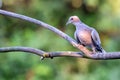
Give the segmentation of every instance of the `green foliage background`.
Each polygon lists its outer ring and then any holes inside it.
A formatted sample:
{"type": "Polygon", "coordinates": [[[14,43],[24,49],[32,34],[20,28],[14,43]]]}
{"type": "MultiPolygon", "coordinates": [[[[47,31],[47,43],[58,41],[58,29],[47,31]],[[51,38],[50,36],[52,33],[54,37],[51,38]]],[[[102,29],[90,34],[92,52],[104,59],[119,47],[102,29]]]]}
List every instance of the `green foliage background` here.
{"type": "MultiPolygon", "coordinates": [[[[52,25],[73,37],[73,35],[75,28],[73,25],[69,25],[69,27],[66,27],[65,24],[67,20],[70,16],[75,15],[79,16],[81,20],[82,21],[88,25],[93,27],[96,28],[100,35],[102,43],[102,45],[106,51],[119,51],[120,49],[120,15],[120,0],[65,0],[3,0],[3,4],[2,9],[10,11],[28,16],[38,19],[51,25],[52,25]]],[[[120,61],[118,60],[106,60],[108,61],[93,60],[74,58],[70,58],[66,57],[62,58],[46,59],[42,61],[40,61],[39,57],[35,55],[27,53],[19,52],[15,52],[11,53],[1,53],[0,56],[0,80],[119,80],[120,78],[120,61]]],[[[13,18],[6,16],[0,15],[0,47],[11,46],[27,46],[36,48],[41,49],[47,51],[79,51],[73,47],[66,41],[57,35],[52,32],[41,27],[28,22],[13,18]]]]}

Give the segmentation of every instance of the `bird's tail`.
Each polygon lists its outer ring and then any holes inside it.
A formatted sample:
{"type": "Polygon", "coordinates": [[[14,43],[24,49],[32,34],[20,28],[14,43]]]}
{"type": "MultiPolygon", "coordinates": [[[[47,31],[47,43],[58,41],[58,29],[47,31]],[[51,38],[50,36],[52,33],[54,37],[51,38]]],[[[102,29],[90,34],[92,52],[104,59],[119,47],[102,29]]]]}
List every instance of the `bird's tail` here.
{"type": "Polygon", "coordinates": [[[101,45],[96,42],[92,39],[94,47],[95,47],[95,51],[98,52],[102,53],[106,53],[106,52],[101,46],[101,45]]]}

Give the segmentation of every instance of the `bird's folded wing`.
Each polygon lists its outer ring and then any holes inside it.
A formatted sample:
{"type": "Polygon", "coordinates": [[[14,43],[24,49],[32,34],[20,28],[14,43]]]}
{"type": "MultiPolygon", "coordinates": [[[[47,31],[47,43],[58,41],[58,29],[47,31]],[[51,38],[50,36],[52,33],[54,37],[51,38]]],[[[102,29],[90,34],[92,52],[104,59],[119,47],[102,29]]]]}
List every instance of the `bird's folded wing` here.
{"type": "Polygon", "coordinates": [[[77,43],[81,43],[76,33],[76,32],[75,30],[74,36],[77,42],[77,43]]]}
{"type": "Polygon", "coordinates": [[[94,29],[92,29],[91,36],[91,37],[95,44],[100,45],[101,43],[100,38],[98,32],[94,29]]]}

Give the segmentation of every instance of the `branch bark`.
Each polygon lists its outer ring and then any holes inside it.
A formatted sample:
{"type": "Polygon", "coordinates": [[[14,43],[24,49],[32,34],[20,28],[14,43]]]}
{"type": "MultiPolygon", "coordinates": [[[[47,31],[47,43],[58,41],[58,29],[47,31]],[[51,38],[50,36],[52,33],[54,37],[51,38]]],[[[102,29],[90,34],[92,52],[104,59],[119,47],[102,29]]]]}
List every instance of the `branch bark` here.
{"type": "Polygon", "coordinates": [[[16,18],[24,20],[38,25],[50,30],[55,33],[57,34],[66,40],[75,47],[82,51],[83,52],[73,52],[69,51],[65,52],[46,52],[38,49],[27,47],[6,47],[0,48],[0,52],[10,52],[17,51],[26,52],[33,53],[37,55],[42,56],[45,58],[60,57],[68,56],[75,57],[85,58],[92,59],[96,59],[100,60],[107,59],[105,60],[110,59],[120,59],[120,52],[114,52],[100,53],[92,54],[92,52],[90,51],[85,47],[81,45],[77,44],[77,42],[66,34],[54,27],[39,20],[32,18],[22,15],[7,11],[3,10],[0,10],[0,14],[16,18]]]}
{"type": "Polygon", "coordinates": [[[41,57],[46,58],[61,57],[71,57],[82,58],[92,59],[99,60],[103,60],[116,59],[120,59],[120,52],[109,52],[106,54],[107,53],[102,54],[100,53],[96,54],[92,54],[92,57],[91,58],[89,57],[83,56],[85,55],[81,52],[66,51],[62,51],[52,52],[46,52],[42,50],[29,47],[25,47],[18,46],[14,47],[6,47],[0,48],[0,52],[2,53],[3,52],[12,52],[16,51],[21,52],[26,52],[38,55],[39,56],[43,56],[41,57]]]}
{"type": "Polygon", "coordinates": [[[17,52],[15,51],[22,52],[26,52],[35,54],[39,56],[44,56],[42,57],[47,58],[60,57],[66,57],[64,56],[68,57],[66,56],[73,57],[83,57],[83,54],[80,52],[79,52],[65,51],[67,52],[63,51],[59,52],[61,51],[58,52],[46,52],[42,50],[29,47],[16,46],[14,47],[4,47],[0,48],[0,52],[15,52],[13,51],[17,52]]]}

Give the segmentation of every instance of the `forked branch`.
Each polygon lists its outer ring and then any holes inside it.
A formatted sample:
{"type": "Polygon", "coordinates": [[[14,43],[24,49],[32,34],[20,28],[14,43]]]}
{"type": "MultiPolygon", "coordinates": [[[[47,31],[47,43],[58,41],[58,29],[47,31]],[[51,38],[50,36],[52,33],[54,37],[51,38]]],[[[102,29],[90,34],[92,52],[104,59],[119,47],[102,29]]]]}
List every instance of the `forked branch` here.
{"type": "Polygon", "coordinates": [[[19,14],[18,14],[11,12],[3,10],[0,10],[0,14],[7,16],[8,16],[20,19],[36,24],[52,31],[53,32],[57,34],[66,40],[75,47],[82,51],[83,52],[69,52],[71,51],[65,52],[45,52],[41,50],[36,49],[27,47],[8,47],[0,48],[0,52],[8,52],[15,51],[28,52],[36,54],[47,58],[56,57],[66,56],[77,57],[83,58],[96,59],[120,59],[120,52],[114,52],[100,53],[92,54],[92,52],[90,51],[85,47],[81,45],[77,44],[77,42],[66,34],[54,27],[39,20],[29,17],[19,14]]]}

